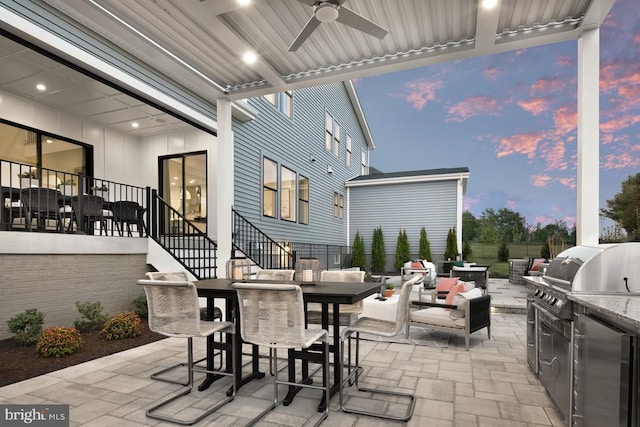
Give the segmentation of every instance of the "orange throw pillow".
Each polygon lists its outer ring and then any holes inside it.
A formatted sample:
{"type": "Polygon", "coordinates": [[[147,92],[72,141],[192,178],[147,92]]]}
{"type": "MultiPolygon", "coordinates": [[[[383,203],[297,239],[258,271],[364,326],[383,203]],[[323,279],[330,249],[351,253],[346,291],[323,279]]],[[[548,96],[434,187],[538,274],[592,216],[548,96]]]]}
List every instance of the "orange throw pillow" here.
{"type": "Polygon", "coordinates": [[[443,292],[449,291],[456,285],[457,285],[459,280],[456,276],[452,278],[440,278],[436,287],[436,292],[445,291],[443,292]]]}
{"type": "Polygon", "coordinates": [[[462,293],[465,292],[465,286],[463,282],[452,287],[449,291],[445,300],[445,304],[450,305],[452,304],[454,296],[458,293],[462,293]]]}

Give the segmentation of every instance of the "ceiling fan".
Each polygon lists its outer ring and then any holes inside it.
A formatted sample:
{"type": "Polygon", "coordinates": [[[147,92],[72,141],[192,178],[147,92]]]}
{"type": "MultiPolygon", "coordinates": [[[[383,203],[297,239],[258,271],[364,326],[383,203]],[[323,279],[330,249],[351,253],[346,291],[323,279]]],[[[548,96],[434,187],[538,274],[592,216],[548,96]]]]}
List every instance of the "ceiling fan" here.
{"type": "Polygon", "coordinates": [[[290,52],[296,51],[322,22],[338,22],[381,39],[385,37],[388,31],[369,20],[342,5],[347,0],[297,0],[314,8],[313,14],[307,22],[289,48],[290,52]]]}

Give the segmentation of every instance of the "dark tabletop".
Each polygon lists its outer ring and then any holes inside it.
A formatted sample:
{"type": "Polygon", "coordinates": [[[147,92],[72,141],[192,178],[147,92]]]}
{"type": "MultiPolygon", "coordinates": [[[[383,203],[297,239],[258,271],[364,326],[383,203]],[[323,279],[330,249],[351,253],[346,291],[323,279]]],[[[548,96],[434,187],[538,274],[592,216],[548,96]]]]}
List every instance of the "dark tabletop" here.
{"type": "Polygon", "coordinates": [[[206,279],[195,282],[200,297],[226,297],[235,294],[235,289],[230,285],[235,282],[240,283],[291,283],[300,285],[306,302],[352,304],[362,300],[368,296],[377,293],[380,289],[381,284],[378,282],[317,282],[314,284],[308,284],[297,281],[288,282],[269,280],[242,280],[220,279],[206,279]]]}

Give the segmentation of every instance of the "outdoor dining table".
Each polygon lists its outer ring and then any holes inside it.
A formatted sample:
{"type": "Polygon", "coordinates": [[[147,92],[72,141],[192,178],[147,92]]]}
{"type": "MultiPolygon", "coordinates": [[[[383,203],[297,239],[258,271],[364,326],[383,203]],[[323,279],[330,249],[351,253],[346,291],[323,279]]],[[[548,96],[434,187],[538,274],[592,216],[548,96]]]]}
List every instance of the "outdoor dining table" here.
{"type": "MultiPolygon", "coordinates": [[[[334,376],[330,394],[332,396],[339,391],[340,373],[337,365],[341,359],[340,348],[340,304],[353,304],[379,291],[380,287],[380,282],[317,282],[310,284],[294,281],[289,283],[299,284],[302,290],[305,303],[320,303],[322,307],[321,324],[323,328],[329,330],[329,305],[333,308],[332,325],[332,341],[330,345],[330,351],[334,356],[334,376]]],[[[196,282],[198,296],[207,298],[208,318],[213,312],[213,298],[225,298],[226,316],[229,322],[232,318],[232,312],[237,305],[237,295],[232,286],[233,282],[266,283],[274,283],[274,280],[256,280],[204,279],[196,282]]],[[[290,382],[296,382],[294,359],[301,359],[303,363],[303,382],[310,383],[308,376],[308,361],[321,361],[321,355],[315,351],[297,351],[289,351],[289,368],[288,373],[290,382]]],[[[259,371],[259,356],[257,347],[253,345],[252,354],[252,370],[247,376],[242,377],[242,369],[236,371],[238,387],[254,379],[262,378],[265,374],[259,371]]],[[[214,363],[213,349],[230,349],[230,339],[225,343],[217,343],[210,336],[207,341],[207,367],[212,368],[214,363]]],[[[232,357],[236,357],[237,366],[241,366],[242,350],[242,339],[237,339],[238,347],[226,352],[226,366],[231,366],[232,357]]],[[[289,405],[301,387],[289,386],[289,392],[283,401],[285,405],[289,405]]],[[[204,390],[214,381],[219,378],[212,374],[208,375],[198,389],[204,390]]],[[[317,409],[322,412],[326,404],[323,400],[317,409]]],[[[240,335],[239,322],[236,322],[236,334],[240,335]]]]}

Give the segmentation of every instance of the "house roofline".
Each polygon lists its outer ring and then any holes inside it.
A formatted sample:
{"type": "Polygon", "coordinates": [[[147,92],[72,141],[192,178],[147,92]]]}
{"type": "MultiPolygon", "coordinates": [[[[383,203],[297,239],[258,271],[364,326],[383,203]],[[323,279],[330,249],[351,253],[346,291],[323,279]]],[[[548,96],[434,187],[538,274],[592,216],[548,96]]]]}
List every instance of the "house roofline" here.
{"type": "Polygon", "coordinates": [[[361,126],[365,139],[370,150],[375,149],[375,145],[365,115],[358,97],[353,84],[351,80],[347,80],[349,81],[344,81],[344,85],[347,93],[352,104],[357,118],[361,126]]]}
{"type": "Polygon", "coordinates": [[[409,183],[432,182],[452,180],[463,180],[464,193],[466,190],[466,183],[470,175],[468,168],[454,168],[450,169],[439,169],[419,171],[413,171],[394,173],[386,173],[370,175],[364,175],[351,179],[345,183],[346,188],[355,187],[360,187],[380,185],[402,184],[409,183]]]}

